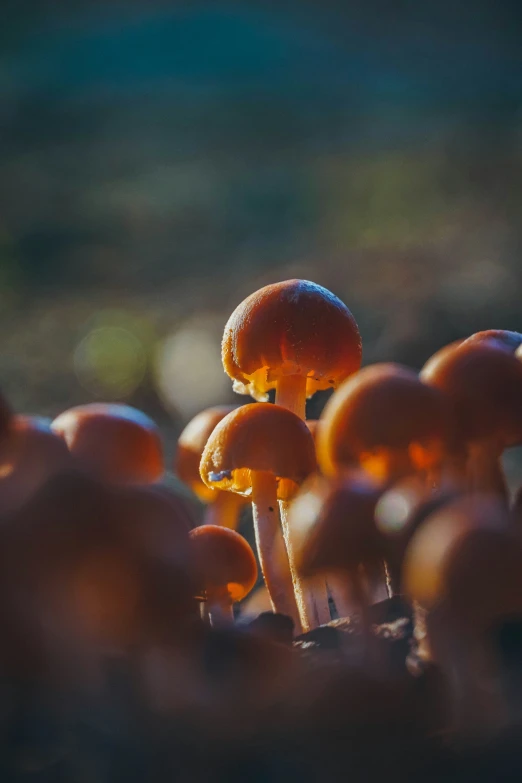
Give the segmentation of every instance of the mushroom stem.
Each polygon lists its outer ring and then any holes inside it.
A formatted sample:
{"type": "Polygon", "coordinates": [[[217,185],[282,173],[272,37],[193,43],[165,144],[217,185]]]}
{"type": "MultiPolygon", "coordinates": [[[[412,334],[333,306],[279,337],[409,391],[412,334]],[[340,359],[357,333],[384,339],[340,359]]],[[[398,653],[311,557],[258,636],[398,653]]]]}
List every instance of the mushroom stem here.
{"type": "Polygon", "coordinates": [[[304,632],[323,624],[328,623],[331,619],[328,600],[328,596],[325,579],[321,577],[313,577],[304,581],[299,574],[295,564],[295,555],[291,539],[288,521],[288,501],[279,501],[282,528],[289,562],[293,588],[302,626],[304,632]]]}
{"type": "Polygon", "coordinates": [[[245,500],[242,497],[234,493],[226,491],[216,490],[216,497],[206,508],[204,518],[204,525],[216,525],[234,530],[236,530],[238,526],[240,509],[245,500]]]}
{"type": "Polygon", "coordinates": [[[502,450],[498,445],[490,440],[482,440],[470,443],[468,449],[468,456],[466,470],[467,483],[469,491],[497,495],[507,504],[509,495],[505,478],[500,461],[502,450]]]}
{"type": "Polygon", "coordinates": [[[228,593],[225,589],[224,591],[217,591],[208,596],[207,605],[208,603],[208,616],[211,626],[215,628],[228,627],[234,624],[233,604],[228,593]]]}
{"type": "Polygon", "coordinates": [[[332,572],[328,574],[327,581],[327,585],[334,602],[336,611],[339,618],[349,617],[354,611],[353,595],[348,581],[346,575],[332,572]]]}
{"type": "Polygon", "coordinates": [[[282,375],[278,381],[276,389],[275,403],[291,411],[303,420],[305,420],[306,394],[306,386],[307,380],[306,376],[298,375],[282,375]]]}
{"type": "Polygon", "coordinates": [[[280,541],[281,529],[277,496],[277,481],[275,475],[268,471],[252,471],[251,475],[253,516],[256,544],[262,572],[273,609],[276,612],[288,615],[293,619],[297,631],[301,626],[299,614],[294,596],[292,578],[288,562],[279,555],[285,549],[280,541]]]}

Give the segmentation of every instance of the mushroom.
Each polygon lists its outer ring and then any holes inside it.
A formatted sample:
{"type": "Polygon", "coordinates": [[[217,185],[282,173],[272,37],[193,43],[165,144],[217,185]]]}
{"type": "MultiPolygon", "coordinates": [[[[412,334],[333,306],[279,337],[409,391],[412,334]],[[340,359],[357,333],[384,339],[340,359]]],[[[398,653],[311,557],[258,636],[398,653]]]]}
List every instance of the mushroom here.
{"type": "Polygon", "coordinates": [[[197,584],[196,588],[198,596],[207,603],[208,614],[211,625],[216,626],[234,624],[233,604],[242,600],[253,588],[257,579],[257,566],[254,554],[248,542],[235,531],[215,525],[203,525],[191,531],[190,536],[194,559],[197,584]]]}
{"type": "Polygon", "coordinates": [[[378,487],[362,474],[354,474],[340,479],[329,480],[323,477],[316,475],[307,480],[291,504],[289,518],[290,531],[294,541],[297,564],[304,576],[323,575],[334,589],[334,598],[339,616],[348,616],[355,606],[360,614],[367,641],[372,633],[368,613],[370,598],[368,593],[373,574],[382,570],[382,550],[374,519],[375,507],[380,493],[378,487]]]}
{"type": "Polygon", "coordinates": [[[227,414],[236,409],[237,406],[224,405],[210,408],[199,413],[186,425],[178,440],[178,446],[174,468],[179,477],[197,496],[207,507],[204,520],[205,524],[216,524],[233,529],[237,528],[240,510],[246,500],[240,495],[208,487],[201,479],[199,469],[202,453],[210,435],[215,427],[227,414]]]}
{"type": "Polygon", "coordinates": [[[288,409],[305,419],[305,400],[320,389],[333,389],[360,367],[362,350],[360,335],[356,322],[348,308],[328,290],[314,283],[303,280],[289,280],[264,287],[246,298],[231,315],[225,327],[222,345],[222,356],[225,372],[232,378],[234,390],[241,394],[249,394],[257,400],[266,401],[269,389],[275,389],[277,404],[288,409]]]}
{"type": "Polygon", "coordinates": [[[401,576],[405,553],[410,542],[417,529],[427,517],[446,504],[455,500],[459,495],[456,490],[434,490],[426,487],[426,483],[418,476],[409,476],[388,486],[378,499],[375,510],[375,522],[387,566],[388,579],[393,593],[400,592],[401,576]]]}
{"type": "Polygon", "coordinates": [[[17,415],[12,417],[8,436],[0,446],[0,513],[10,513],[18,508],[52,476],[70,467],[71,458],[66,445],[60,437],[53,432],[45,419],[38,417],[17,415]]]}
{"type": "Polygon", "coordinates": [[[142,484],[154,482],[160,478],[164,472],[162,446],[159,429],[151,419],[139,410],[123,404],[91,403],[69,409],[58,416],[52,423],[52,429],[64,439],[78,466],[94,476],[108,482],[120,484],[135,483],[142,484]]]}
{"type": "Polygon", "coordinates": [[[447,404],[443,394],[421,382],[413,371],[400,365],[390,363],[373,365],[365,368],[343,383],[327,404],[321,416],[317,447],[319,465],[325,475],[334,476],[354,467],[361,467],[375,479],[387,483],[418,472],[422,473],[427,479],[440,468],[446,449],[449,426],[447,404]]]}
{"type": "Polygon", "coordinates": [[[289,500],[307,476],[315,470],[316,463],[313,439],[305,423],[294,414],[278,405],[253,403],[243,406],[229,413],[214,429],[203,452],[200,467],[201,479],[210,487],[231,491],[251,498],[252,502],[256,542],[261,568],[274,610],[291,616],[297,628],[301,618],[303,626],[308,627],[316,618],[308,618],[306,603],[299,584],[293,585],[288,561],[276,563],[274,556],[281,535],[278,499],[289,500]],[[292,589],[297,591],[299,615],[292,589]]]}
{"type": "Polygon", "coordinates": [[[428,517],[415,534],[407,550],[403,570],[403,589],[414,605],[416,637],[419,659],[439,664],[450,685],[456,729],[477,738],[498,730],[505,721],[506,701],[499,687],[498,675],[500,664],[493,640],[493,633],[503,621],[522,618],[522,542],[510,527],[508,517],[502,504],[496,498],[476,495],[458,500],[445,506],[428,517]]]}
{"type": "Polygon", "coordinates": [[[473,343],[484,342],[500,347],[510,352],[515,353],[522,344],[522,334],[516,332],[505,330],[486,330],[474,334],[467,338],[466,343],[473,342],[473,343]]]}
{"type": "Polygon", "coordinates": [[[507,500],[507,489],[500,462],[501,455],[504,449],[522,442],[522,364],[510,350],[500,348],[498,341],[470,339],[429,360],[421,371],[421,378],[426,384],[443,392],[451,403],[459,437],[466,446],[465,458],[465,479],[467,487],[472,491],[493,493],[507,500]]]}

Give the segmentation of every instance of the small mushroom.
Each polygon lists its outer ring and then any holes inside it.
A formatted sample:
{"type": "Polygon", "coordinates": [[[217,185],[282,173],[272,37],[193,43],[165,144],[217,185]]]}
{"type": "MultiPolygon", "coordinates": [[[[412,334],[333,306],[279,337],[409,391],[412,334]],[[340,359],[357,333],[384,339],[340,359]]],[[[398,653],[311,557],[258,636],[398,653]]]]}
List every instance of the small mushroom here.
{"type": "Polygon", "coordinates": [[[418,472],[423,474],[427,480],[439,469],[446,451],[449,427],[449,418],[446,401],[442,393],[423,384],[412,370],[397,364],[377,364],[363,369],[343,383],[328,402],[321,416],[317,447],[319,465],[325,475],[335,476],[348,469],[361,467],[376,480],[387,483],[418,472]]]}
{"type": "Polygon", "coordinates": [[[450,683],[456,729],[475,738],[497,731],[505,721],[506,700],[499,688],[498,671],[500,664],[494,642],[493,632],[503,621],[522,618],[522,543],[510,526],[505,509],[498,499],[477,495],[450,502],[429,516],[414,535],[406,553],[403,572],[403,590],[413,603],[415,616],[415,635],[420,660],[438,663],[450,683]]]}
{"type": "Polygon", "coordinates": [[[240,535],[232,530],[215,525],[203,525],[191,531],[190,536],[194,559],[197,584],[196,591],[199,597],[206,601],[210,623],[214,626],[234,624],[233,604],[242,600],[253,588],[257,579],[257,566],[254,554],[248,542],[240,535]]]}
{"type": "Polygon", "coordinates": [[[281,530],[278,499],[287,500],[293,496],[302,482],[316,467],[315,453],[313,439],[304,422],[287,409],[271,404],[249,404],[232,411],[214,428],[203,453],[200,466],[201,479],[209,486],[233,492],[251,498],[257,547],[261,568],[274,610],[292,617],[297,628],[301,618],[305,627],[312,621],[307,616],[307,606],[299,584],[293,584],[288,561],[275,562],[274,553],[281,536],[281,530]],[[293,592],[295,587],[299,614],[293,592]]]}
{"type": "Polygon", "coordinates": [[[333,388],[359,368],[362,354],[361,339],[356,322],[348,308],[328,290],[312,282],[294,279],[266,286],[246,298],[231,315],[225,327],[222,345],[222,358],[225,371],[234,381],[233,389],[240,394],[249,394],[257,400],[264,401],[270,388],[276,390],[276,403],[305,419],[305,400],[319,390],[333,388]]]}
{"type": "Polygon", "coordinates": [[[199,469],[202,454],[205,446],[214,428],[226,415],[238,406],[224,405],[207,409],[199,413],[186,425],[179,438],[174,467],[175,471],[179,477],[197,496],[207,507],[204,520],[206,524],[215,524],[235,530],[238,524],[241,507],[245,504],[245,499],[237,494],[208,487],[201,479],[199,469]]]}
{"type": "Polygon", "coordinates": [[[110,483],[123,484],[144,484],[157,481],[164,472],[162,443],[159,429],[151,419],[139,410],[123,404],[91,403],[69,409],[58,416],[52,423],[52,429],[64,439],[78,466],[92,475],[110,483]]]}
{"type": "Polygon", "coordinates": [[[303,575],[310,576],[321,574],[327,578],[329,586],[333,587],[333,596],[339,616],[348,616],[355,606],[361,616],[364,632],[368,641],[371,635],[371,627],[368,617],[368,609],[371,602],[369,588],[373,575],[382,570],[382,550],[374,519],[375,507],[380,493],[378,487],[362,474],[354,474],[342,479],[332,480],[316,475],[307,480],[291,505],[289,518],[290,530],[295,544],[296,560],[303,575]]]}
{"type": "Polygon", "coordinates": [[[497,494],[507,502],[507,488],[500,461],[504,449],[522,442],[522,364],[510,350],[502,349],[496,340],[470,339],[461,344],[445,350],[444,355],[432,357],[421,370],[421,378],[426,384],[443,392],[447,397],[453,409],[453,416],[459,439],[465,444],[465,480],[468,489],[476,492],[497,494]]]}
{"type": "Polygon", "coordinates": [[[50,425],[45,419],[37,417],[17,415],[12,417],[8,436],[0,446],[0,513],[10,513],[21,507],[47,480],[71,466],[71,458],[66,445],[60,437],[51,430],[50,425]]]}

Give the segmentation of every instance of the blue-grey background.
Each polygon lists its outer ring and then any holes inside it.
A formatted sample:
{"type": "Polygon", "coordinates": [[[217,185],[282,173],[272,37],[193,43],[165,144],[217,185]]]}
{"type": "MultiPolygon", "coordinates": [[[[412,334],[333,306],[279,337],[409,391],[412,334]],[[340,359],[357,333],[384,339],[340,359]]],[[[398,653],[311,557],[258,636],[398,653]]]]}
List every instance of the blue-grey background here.
{"type": "Polygon", "coordinates": [[[71,404],[96,398],[123,399],[146,409],[172,434],[198,409],[231,398],[230,384],[220,368],[219,341],[227,315],[246,294],[265,283],[298,275],[326,285],[347,302],[361,326],[366,362],[393,359],[418,367],[441,344],[484,327],[522,329],[521,207],[522,203],[522,21],[517,2],[243,2],[20,2],[5,3],[0,28],[0,330],[0,382],[18,411],[52,414],[71,404]]]}

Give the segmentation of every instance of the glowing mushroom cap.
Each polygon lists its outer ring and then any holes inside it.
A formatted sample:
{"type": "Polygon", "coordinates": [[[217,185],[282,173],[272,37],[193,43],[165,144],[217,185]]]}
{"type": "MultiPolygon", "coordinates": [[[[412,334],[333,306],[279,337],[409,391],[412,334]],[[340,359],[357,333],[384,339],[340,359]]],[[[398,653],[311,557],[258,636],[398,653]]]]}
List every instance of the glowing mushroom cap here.
{"type": "Polygon", "coordinates": [[[267,403],[253,403],[238,408],[227,415],[213,430],[203,453],[200,465],[201,479],[209,486],[231,491],[247,496],[251,490],[251,471],[272,472],[278,480],[278,498],[285,499],[291,497],[304,480],[316,467],[315,451],[312,435],[304,422],[295,414],[280,406],[267,403]]]}
{"type": "Polygon", "coordinates": [[[275,388],[280,377],[290,375],[307,377],[306,393],[309,397],[319,390],[333,388],[359,368],[362,354],[361,339],[356,322],[348,308],[328,290],[312,282],[301,280],[289,280],[264,287],[246,298],[234,311],[225,327],[222,345],[222,358],[225,371],[234,380],[234,391],[266,401],[268,390],[275,388]]]}
{"type": "Polygon", "coordinates": [[[344,468],[357,465],[363,454],[381,449],[394,450],[406,450],[413,444],[429,444],[435,441],[446,441],[449,427],[446,401],[441,393],[421,382],[415,372],[405,367],[390,363],[366,367],[344,383],[329,400],[321,418],[317,448],[320,467],[326,475],[334,475],[344,468]]]}
{"type": "Polygon", "coordinates": [[[79,465],[92,475],[113,483],[146,483],[153,482],[160,478],[164,471],[161,439],[159,429],[151,419],[139,410],[123,404],[92,403],[72,408],[59,415],[52,424],[52,429],[63,437],[69,449],[79,465]]]}
{"type": "Polygon", "coordinates": [[[211,598],[212,594],[227,594],[231,602],[241,601],[252,589],[257,581],[257,566],[254,554],[248,542],[235,531],[215,525],[203,525],[191,531],[190,536],[194,560],[197,583],[197,594],[211,598]]]}
{"type": "Polygon", "coordinates": [[[175,471],[181,480],[192,489],[202,502],[209,503],[214,499],[216,490],[210,488],[201,480],[199,468],[202,454],[206,444],[213,430],[222,419],[238,406],[224,405],[206,409],[195,416],[185,427],[178,440],[178,447],[175,462],[175,471]]]}
{"type": "Polygon", "coordinates": [[[407,550],[403,572],[403,587],[406,594],[428,611],[444,604],[458,617],[460,625],[475,629],[486,628],[497,618],[522,614],[522,542],[510,531],[505,509],[498,501],[485,496],[472,498],[468,497],[447,505],[430,516],[415,534],[407,550]]]}
{"type": "Polygon", "coordinates": [[[303,576],[336,570],[341,571],[351,570],[360,564],[381,558],[380,543],[374,520],[375,507],[379,496],[378,488],[365,477],[355,474],[342,480],[329,480],[316,475],[307,480],[291,504],[289,516],[289,524],[297,565],[303,576]]]}
{"type": "Polygon", "coordinates": [[[445,393],[453,407],[455,421],[465,441],[491,437],[500,438],[506,447],[522,441],[522,363],[509,350],[499,350],[498,342],[468,340],[460,345],[448,350],[439,358],[434,357],[427,362],[421,372],[421,378],[428,385],[445,393]]]}

